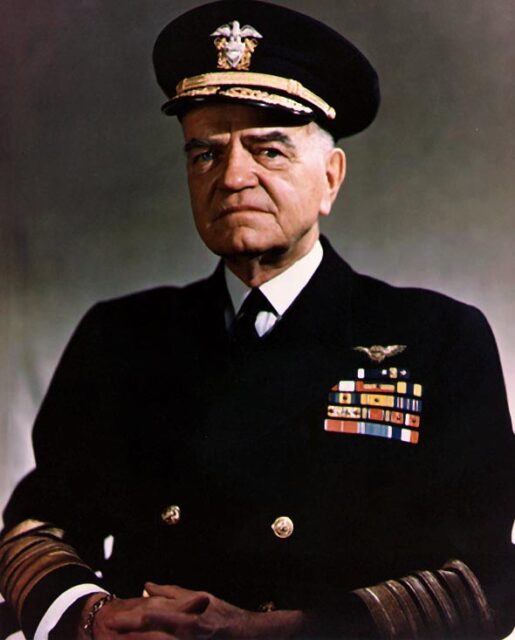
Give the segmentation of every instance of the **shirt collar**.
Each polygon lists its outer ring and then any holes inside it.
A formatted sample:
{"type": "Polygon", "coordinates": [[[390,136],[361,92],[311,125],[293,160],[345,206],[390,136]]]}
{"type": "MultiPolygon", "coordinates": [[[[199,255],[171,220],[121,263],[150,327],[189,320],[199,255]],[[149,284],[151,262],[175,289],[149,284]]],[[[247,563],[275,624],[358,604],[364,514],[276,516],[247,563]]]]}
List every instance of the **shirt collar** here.
{"type": "MultiPolygon", "coordinates": [[[[279,316],[284,314],[309,281],[322,261],[323,251],[320,241],[318,239],[311,250],[286,270],[263,284],[259,288],[273,306],[279,316]]],[[[234,311],[237,313],[251,289],[229,270],[225,267],[225,275],[227,287],[234,311]]]]}

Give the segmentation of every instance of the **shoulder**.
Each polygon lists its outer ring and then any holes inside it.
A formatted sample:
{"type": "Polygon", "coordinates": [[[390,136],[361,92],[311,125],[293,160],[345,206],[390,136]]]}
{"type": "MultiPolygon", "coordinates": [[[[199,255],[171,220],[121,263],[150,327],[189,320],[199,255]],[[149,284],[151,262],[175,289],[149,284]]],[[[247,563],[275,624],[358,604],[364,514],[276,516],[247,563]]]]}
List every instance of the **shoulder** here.
{"type": "Polygon", "coordinates": [[[396,286],[372,277],[354,272],[354,278],[353,295],[355,303],[358,307],[374,309],[376,314],[387,315],[398,318],[415,318],[419,321],[423,320],[427,323],[461,321],[465,318],[470,318],[471,322],[485,323],[485,318],[481,311],[474,306],[458,300],[439,292],[425,288],[396,286]]]}
{"type": "Polygon", "coordinates": [[[202,296],[209,287],[213,278],[209,277],[183,286],[166,285],[138,291],[112,298],[99,301],[93,308],[97,307],[106,310],[113,312],[126,313],[136,313],[158,311],[163,308],[168,308],[170,305],[179,306],[190,303],[196,298],[202,296]]]}
{"type": "Polygon", "coordinates": [[[323,241],[325,262],[324,276],[331,282],[324,290],[329,295],[335,295],[335,288],[344,292],[347,287],[350,291],[349,298],[354,319],[371,325],[380,324],[384,327],[390,325],[420,330],[424,327],[431,328],[446,326],[449,331],[453,326],[457,329],[463,324],[484,329],[488,324],[483,314],[476,307],[430,289],[415,287],[396,286],[371,276],[359,273],[350,267],[338,254],[324,237],[323,241]]]}
{"type": "Polygon", "coordinates": [[[216,288],[212,277],[184,286],[163,286],[136,292],[110,299],[99,301],[90,308],[81,319],[72,337],[71,344],[94,345],[96,349],[104,349],[108,344],[111,351],[118,343],[122,349],[129,345],[146,344],[150,347],[153,342],[159,343],[165,334],[186,332],[191,323],[192,317],[198,315],[205,304],[205,300],[211,295],[216,288]]]}
{"type": "Polygon", "coordinates": [[[186,312],[197,304],[201,304],[203,299],[208,295],[212,285],[212,277],[182,286],[162,286],[130,293],[125,295],[109,299],[102,300],[93,305],[85,315],[85,319],[104,322],[135,323],[155,323],[160,321],[169,322],[170,318],[186,312]]]}
{"type": "Polygon", "coordinates": [[[412,287],[398,287],[368,276],[354,273],[353,300],[353,311],[354,327],[369,340],[373,341],[381,336],[392,343],[417,345],[417,349],[428,359],[440,357],[446,360],[469,358],[476,358],[478,362],[484,359],[498,359],[496,342],[484,313],[474,306],[452,298],[444,294],[427,289],[412,287]]]}

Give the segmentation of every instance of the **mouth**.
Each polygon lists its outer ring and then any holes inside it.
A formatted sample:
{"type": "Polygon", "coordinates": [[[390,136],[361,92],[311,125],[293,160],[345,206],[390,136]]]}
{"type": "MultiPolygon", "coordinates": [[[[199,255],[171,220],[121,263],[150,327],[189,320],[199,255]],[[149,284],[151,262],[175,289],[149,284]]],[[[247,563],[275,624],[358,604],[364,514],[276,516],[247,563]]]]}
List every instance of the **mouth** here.
{"type": "Polygon", "coordinates": [[[216,219],[220,219],[230,215],[240,213],[251,213],[249,214],[258,213],[267,213],[269,212],[259,207],[255,206],[251,204],[242,204],[238,205],[235,205],[223,208],[216,217],[216,219]]]}

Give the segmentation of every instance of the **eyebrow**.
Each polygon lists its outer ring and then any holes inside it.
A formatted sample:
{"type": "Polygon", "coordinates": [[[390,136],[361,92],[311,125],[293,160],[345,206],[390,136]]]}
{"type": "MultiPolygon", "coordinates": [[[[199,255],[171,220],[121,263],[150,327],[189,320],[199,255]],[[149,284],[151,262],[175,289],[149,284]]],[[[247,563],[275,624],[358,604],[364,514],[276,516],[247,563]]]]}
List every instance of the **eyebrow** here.
{"type": "MultiPolygon", "coordinates": [[[[260,144],[272,142],[280,142],[290,149],[295,149],[295,145],[289,136],[279,131],[274,131],[264,134],[250,134],[243,137],[244,141],[253,144],[260,144]]],[[[223,144],[208,138],[193,138],[185,144],[184,149],[185,154],[194,149],[202,149],[225,146],[223,144]]]]}
{"type": "Polygon", "coordinates": [[[184,149],[186,153],[194,149],[202,149],[219,146],[223,146],[221,144],[216,142],[212,140],[201,138],[193,138],[185,144],[184,149]]]}

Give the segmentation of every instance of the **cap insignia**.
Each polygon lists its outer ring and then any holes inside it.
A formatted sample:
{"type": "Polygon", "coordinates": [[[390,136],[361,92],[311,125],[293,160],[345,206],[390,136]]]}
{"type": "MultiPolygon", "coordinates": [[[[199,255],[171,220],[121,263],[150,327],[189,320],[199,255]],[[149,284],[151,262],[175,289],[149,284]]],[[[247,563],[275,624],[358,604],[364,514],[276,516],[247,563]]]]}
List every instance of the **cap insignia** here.
{"type": "Polygon", "coordinates": [[[388,346],[374,345],[370,347],[356,346],[353,350],[362,352],[367,354],[371,361],[376,363],[380,363],[388,357],[392,357],[402,352],[406,349],[406,345],[390,345],[388,346]]]}
{"type": "Polygon", "coordinates": [[[217,68],[222,69],[248,70],[250,67],[251,57],[253,52],[258,44],[258,40],[262,38],[261,34],[249,25],[241,27],[239,21],[235,20],[217,28],[210,36],[215,37],[214,44],[218,52],[217,68]]]}

